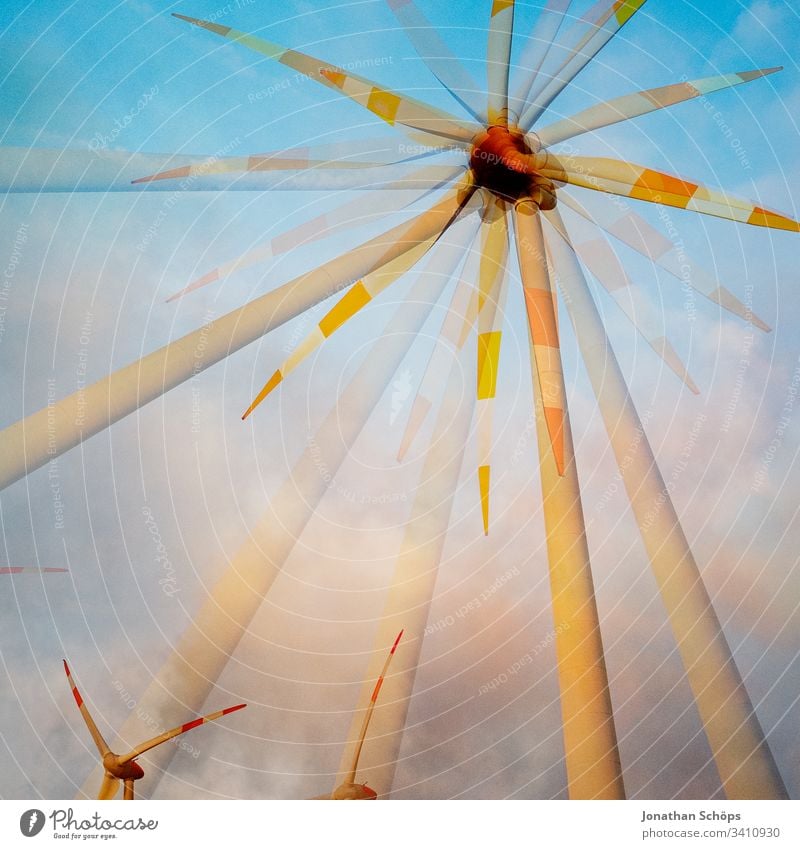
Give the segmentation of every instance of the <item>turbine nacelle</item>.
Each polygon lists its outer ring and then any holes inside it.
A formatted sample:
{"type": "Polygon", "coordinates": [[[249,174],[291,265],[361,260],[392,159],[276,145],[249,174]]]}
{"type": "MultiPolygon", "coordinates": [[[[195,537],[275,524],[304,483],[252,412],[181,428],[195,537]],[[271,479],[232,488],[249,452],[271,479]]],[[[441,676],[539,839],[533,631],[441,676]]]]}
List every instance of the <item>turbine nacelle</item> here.
{"type": "Polygon", "coordinates": [[[377,792],[371,788],[366,784],[361,784],[345,781],[335,789],[331,795],[331,799],[336,800],[377,800],[377,792]]]}
{"type": "Polygon", "coordinates": [[[138,780],[144,777],[144,771],[140,765],[134,760],[123,762],[121,756],[112,752],[110,752],[103,756],[102,763],[107,774],[113,778],[119,779],[124,781],[129,780],[138,780]]]}
{"type": "Polygon", "coordinates": [[[505,200],[515,202],[522,198],[529,197],[543,210],[552,210],[556,204],[556,189],[552,181],[537,171],[534,165],[536,152],[530,145],[537,140],[534,134],[526,136],[518,127],[495,124],[488,127],[475,137],[470,155],[470,168],[476,184],[505,200]]]}

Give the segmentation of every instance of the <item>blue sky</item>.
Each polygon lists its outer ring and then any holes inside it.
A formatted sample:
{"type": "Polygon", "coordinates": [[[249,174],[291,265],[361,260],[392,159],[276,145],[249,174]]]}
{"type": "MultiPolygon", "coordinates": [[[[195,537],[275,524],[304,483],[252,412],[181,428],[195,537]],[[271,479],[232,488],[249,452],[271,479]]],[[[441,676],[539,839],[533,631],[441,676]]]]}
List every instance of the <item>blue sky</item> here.
{"type": "MultiPolygon", "coordinates": [[[[279,360],[294,328],[287,326],[142,411],[63,457],[55,467],[64,521],[60,528],[50,469],[42,469],[0,494],[4,560],[70,567],[70,575],[10,582],[1,603],[2,658],[13,686],[0,703],[0,737],[15,763],[0,778],[0,796],[71,797],[93,764],[58,663],[66,653],[111,729],[127,714],[111,683],[140,693],[227,557],[231,555],[334,398],[329,388],[352,371],[408,282],[354,322],[245,427],[238,416],[279,360]],[[165,595],[142,512],[151,509],[178,575],[179,595],[165,595]],[[192,404],[200,397],[203,433],[191,435],[192,404]]],[[[800,442],[794,406],[773,457],[769,454],[798,369],[796,237],[677,212],[673,220],[690,253],[741,298],[752,288],[753,307],[775,330],[751,339],[748,328],[701,301],[690,317],[680,285],[622,248],[619,256],[655,302],[702,392],[698,399],[683,391],[602,294],[598,300],[639,408],[655,411],[648,432],[664,469],[672,469],[691,429],[705,415],[692,468],[683,473],[674,497],[792,794],[800,793],[796,694],[790,682],[798,679],[797,454],[800,442]],[[732,397],[737,415],[725,422],[732,397]]],[[[458,109],[417,58],[384,2],[225,3],[77,4],[54,13],[50,3],[8,4],[0,46],[0,109],[6,124],[2,145],[85,149],[98,134],[123,151],[212,154],[233,142],[241,153],[391,132],[357,107],[240,47],[177,21],[169,11],[209,18],[342,64],[363,60],[362,74],[447,109],[458,109]]],[[[171,209],[146,252],[134,248],[164,206],[159,194],[9,195],[0,207],[5,257],[20,248],[0,341],[2,427],[45,405],[51,385],[58,397],[130,361],[365,238],[361,229],[243,273],[173,306],[162,299],[192,278],[332,203],[324,193],[188,195],[171,209]]],[[[278,798],[324,791],[324,772],[335,770],[419,466],[419,456],[395,469],[393,445],[402,430],[386,426],[392,401],[388,392],[290,562],[210,703],[245,697],[253,706],[234,727],[204,730],[198,760],[181,751],[159,792],[172,796],[236,795],[278,798]],[[392,504],[355,509],[343,492],[406,495],[392,504]],[[216,781],[223,760],[227,764],[226,791],[216,781]]],[[[548,634],[549,603],[535,462],[512,457],[528,416],[530,389],[518,292],[508,302],[509,344],[504,353],[496,468],[508,485],[497,497],[497,533],[482,540],[468,452],[431,619],[441,620],[516,563],[522,572],[477,615],[428,637],[398,780],[399,796],[563,796],[557,693],[551,650],[543,650],[504,692],[473,699],[477,690],[548,634]],[[448,706],[470,699],[455,719],[448,706]],[[456,668],[451,689],[438,684],[456,668]]],[[[797,216],[799,68],[794,59],[800,21],[788,1],[692,3],[651,0],[555,105],[563,115],[627,91],[720,73],[784,64],[783,73],[713,96],[713,110],[695,102],[581,139],[581,152],[602,152],[721,186],[797,216]]],[[[719,791],[660,605],[622,495],[598,509],[615,467],[570,335],[563,348],[628,792],[647,798],[711,795],[719,791]]],[[[453,4],[420,2],[447,41],[482,83],[487,2],[453,4]]],[[[416,380],[438,329],[435,316],[403,368],[416,380]]],[[[517,33],[531,29],[537,5],[519,3],[517,33]]],[[[656,209],[636,209],[658,226],[656,209]]]]}

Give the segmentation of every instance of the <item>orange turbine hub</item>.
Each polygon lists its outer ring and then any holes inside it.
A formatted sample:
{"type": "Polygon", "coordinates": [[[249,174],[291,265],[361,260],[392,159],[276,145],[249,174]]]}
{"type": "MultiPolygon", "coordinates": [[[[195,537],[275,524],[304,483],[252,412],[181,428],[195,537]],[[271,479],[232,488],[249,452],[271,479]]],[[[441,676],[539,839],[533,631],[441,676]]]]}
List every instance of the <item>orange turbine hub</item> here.
{"type": "Polygon", "coordinates": [[[520,131],[512,127],[492,125],[476,137],[470,157],[470,165],[477,184],[496,195],[513,202],[527,196],[532,197],[544,210],[555,206],[555,191],[551,182],[536,172],[530,165],[530,157],[533,152],[520,131]]]}

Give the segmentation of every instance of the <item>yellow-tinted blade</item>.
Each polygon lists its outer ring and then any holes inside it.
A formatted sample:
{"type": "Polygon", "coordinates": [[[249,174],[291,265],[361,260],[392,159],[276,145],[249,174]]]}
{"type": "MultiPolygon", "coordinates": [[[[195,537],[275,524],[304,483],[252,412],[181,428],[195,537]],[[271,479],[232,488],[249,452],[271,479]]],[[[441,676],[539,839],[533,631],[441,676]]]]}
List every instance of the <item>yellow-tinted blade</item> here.
{"type": "Polygon", "coordinates": [[[521,114],[535,82],[563,23],[571,0],[549,0],[540,11],[534,29],[531,34],[525,41],[519,62],[519,66],[522,76],[510,101],[510,106],[517,116],[521,114]]]}
{"type": "Polygon", "coordinates": [[[577,238],[569,235],[557,210],[544,213],[545,218],[558,235],[553,239],[545,236],[549,256],[553,257],[551,264],[557,268],[567,267],[566,263],[557,261],[565,250],[575,253],[580,261],[599,282],[643,338],[665,364],[689,389],[693,394],[699,394],[699,390],[690,376],[686,367],[665,334],[663,324],[646,295],[630,278],[606,239],[599,235],[595,238],[577,238]]]}
{"type": "MultiPolygon", "coordinates": [[[[433,155],[436,151],[419,148],[397,139],[388,137],[368,138],[345,143],[330,143],[290,148],[244,156],[209,157],[199,162],[196,156],[190,163],[164,170],[133,180],[133,184],[153,182],[171,179],[196,179],[209,174],[230,173],[243,173],[255,171],[321,169],[347,169],[394,165],[433,155]]],[[[173,157],[180,161],[181,156],[173,157]]]]}
{"type": "Polygon", "coordinates": [[[579,73],[635,14],[647,0],[613,0],[589,27],[572,49],[568,53],[552,76],[534,96],[520,118],[519,125],[528,131],[548,107],[579,73]]]}
{"type": "Polygon", "coordinates": [[[485,109],[476,105],[480,88],[464,65],[452,52],[442,39],[414,0],[387,0],[389,6],[401,25],[419,55],[430,70],[464,108],[480,123],[485,122],[485,109]]]}
{"type": "Polygon", "coordinates": [[[236,42],[281,63],[330,88],[338,91],[357,102],[390,125],[400,124],[410,128],[468,144],[479,128],[471,129],[452,115],[408,97],[399,95],[364,78],[349,72],[333,64],[225,26],[173,13],[174,16],[236,42]]]}
{"type": "Polygon", "coordinates": [[[444,200],[412,221],[391,231],[394,236],[385,240],[395,245],[386,262],[378,265],[369,273],[352,285],[348,290],[324,316],[281,366],[273,374],[241,417],[245,420],[255,409],[283,380],[292,371],[320,346],[325,340],[416,264],[454,221],[473,193],[459,199],[462,189],[449,193],[444,200]]]}
{"type": "Polygon", "coordinates": [[[492,0],[487,47],[488,102],[487,106],[489,124],[508,124],[508,92],[509,70],[514,14],[514,0],[492,0]]]}
{"type": "Polygon", "coordinates": [[[488,536],[490,511],[491,455],[494,408],[502,338],[502,325],[504,320],[503,305],[505,297],[509,243],[508,220],[508,203],[495,198],[486,208],[482,227],[481,256],[479,271],[479,304],[476,382],[476,427],[478,443],[478,468],[477,473],[484,533],[488,536]]]}
{"type": "Polygon", "coordinates": [[[724,309],[753,324],[764,332],[770,332],[770,327],[747,306],[692,259],[686,252],[683,246],[679,247],[640,216],[626,208],[619,209],[618,204],[601,195],[598,199],[605,202],[592,205],[591,211],[563,190],[559,195],[560,202],[640,254],[646,257],[677,279],[724,309]]]}
{"type": "MultiPolygon", "coordinates": [[[[462,328],[471,305],[476,302],[475,292],[465,264],[462,270],[443,320],[438,338],[431,351],[426,364],[413,401],[397,455],[398,462],[402,462],[432,408],[440,390],[441,379],[447,372],[454,349],[462,348],[467,337],[462,328]]],[[[479,226],[476,226],[475,232],[454,264],[445,269],[429,266],[421,274],[446,274],[448,278],[458,271],[459,266],[471,256],[473,247],[478,238],[479,226]]]]}
{"type": "Polygon", "coordinates": [[[542,148],[570,139],[578,135],[634,118],[766,76],[783,69],[777,67],[767,69],[748,71],[708,77],[633,93],[594,105],[570,117],[551,124],[535,133],[542,148]]]}
{"type": "Polygon", "coordinates": [[[666,173],[621,160],[601,157],[557,156],[547,151],[531,156],[534,168],[550,179],[612,194],[693,211],[756,226],[800,232],[800,223],[778,212],[758,206],[755,202],[666,173]]]}
{"type": "Polygon", "coordinates": [[[471,328],[474,323],[474,314],[470,321],[469,314],[472,305],[476,304],[475,289],[465,275],[462,276],[455,288],[447,313],[443,320],[439,335],[426,364],[417,392],[413,401],[397,455],[398,462],[403,460],[434,405],[434,401],[440,388],[442,376],[446,374],[453,350],[462,348],[468,335],[462,331],[466,323],[471,328]]]}
{"type": "Polygon", "coordinates": [[[563,476],[565,467],[564,427],[566,410],[566,395],[562,368],[555,298],[550,278],[539,211],[535,203],[524,199],[516,206],[514,218],[517,236],[516,241],[534,362],[540,387],[546,425],[556,467],[559,474],[563,476]]]}
{"type": "Polygon", "coordinates": [[[385,163],[372,161],[348,160],[314,160],[303,157],[295,158],[256,155],[247,157],[232,158],[198,166],[192,165],[180,167],[138,178],[132,182],[136,184],[157,182],[163,180],[186,179],[194,179],[210,174],[228,174],[273,171],[320,170],[330,169],[337,170],[354,170],[383,167],[385,163]]]}
{"type": "MultiPolygon", "coordinates": [[[[360,195],[329,211],[323,213],[270,239],[242,255],[211,270],[169,297],[167,301],[174,301],[195,290],[215,282],[233,273],[281,255],[287,252],[351,228],[367,224],[382,214],[398,211],[398,199],[390,193],[378,193],[367,203],[360,195]]],[[[424,182],[439,176],[437,166],[425,166],[411,175],[415,179],[419,178],[424,182]]],[[[428,189],[416,189],[411,203],[415,203],[428,189]]],[[[453,175],[457,176],[462,171],[454,170],[453,175]]]]}

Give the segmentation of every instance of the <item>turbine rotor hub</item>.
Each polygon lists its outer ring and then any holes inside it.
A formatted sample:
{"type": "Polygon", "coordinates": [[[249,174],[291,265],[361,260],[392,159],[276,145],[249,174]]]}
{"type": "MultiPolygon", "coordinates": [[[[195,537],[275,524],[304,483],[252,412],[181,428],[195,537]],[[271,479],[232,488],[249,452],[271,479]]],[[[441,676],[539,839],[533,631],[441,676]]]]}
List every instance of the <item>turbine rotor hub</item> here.
{"type": "Polygon", "coordinates": [[[543,210],[554,209],[556,202],[556,190],[552,181],[537,172],[532,166],[533,151],[525,136],[518,128],[499,125],[492,125],[475,137],[470,156],[470,166],[477,185],[506,200],[513,202],[528,196],[543,210]]]}
{"type": "Polygon", "coordinates": [[[107,773],[115,778],[122,780],[139,780],[144,776],[144,772],[141,766],[134,759],[123,764],[119,763],[119,755],[109,751],[102,759],[103,766],[107,773]]]}

